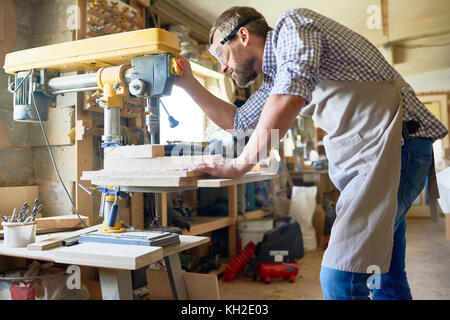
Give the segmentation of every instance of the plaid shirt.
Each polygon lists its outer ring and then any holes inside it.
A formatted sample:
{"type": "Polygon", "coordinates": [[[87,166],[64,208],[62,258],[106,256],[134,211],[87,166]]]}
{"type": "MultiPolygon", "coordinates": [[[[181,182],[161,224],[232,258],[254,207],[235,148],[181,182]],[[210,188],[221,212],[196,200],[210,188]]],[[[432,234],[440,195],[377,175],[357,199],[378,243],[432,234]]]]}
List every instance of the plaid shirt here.
{"type": "MultiPolygon", "coordinates": [[[[279,94],[297,95],[303,97],[308,105],[311,101],[312,91],[321,79],[348,81],[386,81],[398,79],[400,75],[384,58],[377,48],[365,38],[333,20],[307,9],[293,9],[285,12],[279,19],[274,30],[267,33],[262,64],[264,79],[261,86],[235,114],[234,127],[236,135],[255,128],[264,104],[269,96],[279,94]]],[[[403,105],[403,119],[420,121],[421,125],[418,131],[410,136],[430,138],[433,142],[444,137],[448,133],[446,129],[427,109],[416,96],[411,87],[406,87],[401,89],[403,105]]]]}

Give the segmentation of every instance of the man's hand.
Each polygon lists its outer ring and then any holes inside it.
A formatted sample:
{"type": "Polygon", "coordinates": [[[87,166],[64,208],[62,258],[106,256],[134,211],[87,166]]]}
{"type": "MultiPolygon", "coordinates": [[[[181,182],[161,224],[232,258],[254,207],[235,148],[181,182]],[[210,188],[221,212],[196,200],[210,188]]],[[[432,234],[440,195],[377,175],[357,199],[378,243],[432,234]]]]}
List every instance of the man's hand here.
{"type": "Polygon", "coordinates": [[[176,85],[185,89],[186,89],[187,86],[192,85],[194,78],[189,60],[184,57],[180,56],[179,59],[180,61],[183,65],[183,73],[181,76],[177,76],[175,80],[175,85],[176,85]]]}
{"type": "Polygon", "coordinates": [[[196,172],[206,173],[218,178],[239,178],[245,174],[252,166],[247,165],[241,160],[239,158],[235,159],[229,159],[219,156],[208,159],[192,168],[193,171],[196,172]]]}

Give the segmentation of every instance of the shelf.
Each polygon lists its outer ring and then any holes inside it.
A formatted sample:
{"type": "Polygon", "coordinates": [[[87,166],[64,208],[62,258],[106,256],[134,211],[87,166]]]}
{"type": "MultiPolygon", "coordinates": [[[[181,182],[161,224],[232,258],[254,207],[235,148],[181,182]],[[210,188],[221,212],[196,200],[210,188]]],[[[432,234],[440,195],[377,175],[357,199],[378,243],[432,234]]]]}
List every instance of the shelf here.
{"type": "Polygon", "coordinates": [[[256,210],[245,212],[241,217],[240,215],[240,220],[252,219],[256,219],[264,217],[268,215],[273,214],[273,212],[262,209],[258,209],[256,210]]]}
{"type": "Polygon", "coordinates": [[[183,235],[197,235],[206,233],[212,231],[227,227],[231,224],[231,219],[228,217],[216,217],[200,216],[195,217],[191,219],[193,220],[187,222],[191,225],[190,231],[183,231],[183,235]]]}

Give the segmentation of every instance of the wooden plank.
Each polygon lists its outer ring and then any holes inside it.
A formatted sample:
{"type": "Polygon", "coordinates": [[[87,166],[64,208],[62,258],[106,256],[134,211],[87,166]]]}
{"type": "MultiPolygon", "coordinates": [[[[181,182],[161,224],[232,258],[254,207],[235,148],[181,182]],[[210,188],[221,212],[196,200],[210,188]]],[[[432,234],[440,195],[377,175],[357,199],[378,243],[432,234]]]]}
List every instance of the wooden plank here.
{"type": "Polygon", "coordinates": [[[38,186],[17,186],[15,187],[0,187],[0,193],[1,197],[0,204],[0,213],[10,216],[15,208],[17,208],[17,213],[26,201],[32,206],[35,199],[38,198],[38,186]]]}
{"type": "Polygon", "coordinates": [[[238,179],[200,179],[196,182],[198,187],[225,187],[240,184],[260,181],[269,180],[278,177],[278,174],[254,172],[249,172],[242,177],[238,179]]]}
{"type": "Polygon", "coordinates": [[[161,213],[160,217],[161,221],[161,226],[165,227],[168,226],[168,201],[167,192],[162,192],[161,195],[161,204],[160,209],[161,207],[161,213]]]}
{"type": "Polygon", "coordinates": [[[8,256],[29,259],[47,261],[54,261],[55,255],[53,251],[31,251],[24,247],[25,248],[6,248],[1,245],[0,248],[0,255],[4,256],[8,256]]]}
{"type": "MultiPolygon", "coordinates": [[[[36,219],[37,224],[37,228],[42,229],[46,228],[47,229],[53,229],[76,228],[82,228],[84,227],[79,219],[76,215],[67,215],[65,216],[59,216],[39,218],[36,219]]],[[[88,224],[88,218],[84,216],[79,216],[85,224],[88,224]]]]}
{"type": "Polygon", "coordinates": [[[139,229],[144,229],[144,197],[143,193],[138,192],[140,193],[134,193],[132,197],[130,198],[131,214],[131,225],[136,228],[139,229]]]}
{"type": "Polygon", "coordinates": [[[159,157],[164,157],[165,153],[164,149],[164,145],[150,145],[142,145],[124,146],[105,148],[104,153],[105,151],[105,160],[106,158],[110,159],[118,157],[120,158],[135,159],[149,159],[159,157]]]}
{"type": "Polygon", "coordinates": [[[134,170],[134,167],[133,170],[123,171],[110,169],[106,170],[88,171],[83,172],[83,180],[103,178],[106,179],[119,177],[130,180],[134,179],[138,179],[143,177],[150,178],[185,178],[200,177],[204,177],[204,174],[186,170],[160,170],[157,168],[153,170],[146,169],[138,170],[134,170]]]}
{"type": "Polygon", "coordinates": [[[132,178],[117,177],[115,178],[109,178],[81,179],[84,180],[91,180],[91,183],[95,185],[111,185],[122,186],[145,187],[159,187],[163,188],[172,187],[190,187],[195,186],[197,180],[194,178],[177,178],[179,177],[171,178],[152,177],[132,178]]]}
{"type": "MultiPolygon", "coordinates": [[[[84,227],[77,216],[68,215],[64,216],[45,217],[45,218],[40,217],[36,218],[36,226],[37,230],[50,230],[69,229],[82,228],[84,227]]],[[[80,216],[84,223],[88,224],[88,217],[80,216]]],[[[3,226],[0,225],[0,229],[3,229],[3,226]]]]}
{"type": "Polygon", "coordinates": [[[216,156],[204,156],[200,155],[196,156],[173,156],[145,157],[145,153],[152,153],[146,148],[146,144],[141,146],[126,146],[111,148],[105,148],[104,153],[104,169],[112,171],[134,171],[143,170],[148,171],[163,172],[168,170],[183,171],[189,172],[189,170],[182,170],[185,168],[190,168],[196,165],[218,157],[216,156]]]}
{"type": "Polygon", "coordinates": [[[131,270],[136,270],[149,265],[154,262],[163,258],[162,251],[160,247],[112,244],[86,242],[74,246],[55,249],[55,262],[61,263],[83,265],[104,268],[109,268],[131,270]]]}
{"type": "Polygon", "coordinates": [[[87,10],[86,0],[77,0],[78,13],[80,15],[78,20],[79,24],[77,22],[76,35],[76,40],[84,39],[85,38],[86,30],[86,8],[87,10]]]}
{"type": "Polygon", "coordinates": [[[258,210],[248,211],[249,212],[244,212],[244,215],[245,219],[256,219],[260,218],[273,214],[273,212],[265,210],[259,209],[258,210]]]}
{"type": "MultiPolygon", "coordinates": [[[[80,229],[80,227],[74,227],[72,228],[37,228],[36,230],[36,234],[38,235],[42,235],[52,233],[65,232],[74,231],[80,229]]],[[[4,237],[4,230],[0,230],[0,239],[3,239],[4,237]]]]}
{"type": "MultiPolygon", "coordinates": [[[[10,141],[7,134],[5,127],[4,127],[2,119],[0,117],[0,150],[3,150],[9,148],[11,145],[10,141]]],[[[0,24],[1,26],[1,22],[0,24]]]]}
{"type": "MultiPolygon", "coordinates": [[[[78,213],[88,217],[91,224],[95,223],[94,208],[93,197],[80,188],[79,185],[83,171],[92,170],[93,166],[93,154],[92,149],[93,141],[93,137],[89,135],[83,135],[81,140],[77,140],[75,144],[76,146],[77,175],[76,188],[75,189],[76,195],[75,203],[78,213]]],[[[85,98],[85,93],[76,93],[75,110],[75,123],[81,121],[84,127],[89,128],[93,127],[92,113],[84,110],[85,98]]],[[[78,8],[79,18],[77,22],[76,36],[76,40],[84,39],[86,35],[86,18],[87,0],[77,0],[76,4],[78,8]]]]}
{"type": "Polygon", "coordinates": [[[75,231],[66,233],[62,235],[55,234],[50,236],[49,238],[42,241],[36,242],[27,246],[27,250],[34,250],[39,251],[52,249],[61,246],[61,242],[64,240],[80,236],[80,235],[85,234],[91,232],[98,231],[103,225],[96,225],[94,226],[75,231]]]}
{"type": "Polygon", "coordinates": [[[202,234],[229,226],[231,222],[229,217],[216,217],[198,216],[189,221],[191,226],[190,231],[184,230],[182,234],[189,235],[197,235],[202,234]]]}

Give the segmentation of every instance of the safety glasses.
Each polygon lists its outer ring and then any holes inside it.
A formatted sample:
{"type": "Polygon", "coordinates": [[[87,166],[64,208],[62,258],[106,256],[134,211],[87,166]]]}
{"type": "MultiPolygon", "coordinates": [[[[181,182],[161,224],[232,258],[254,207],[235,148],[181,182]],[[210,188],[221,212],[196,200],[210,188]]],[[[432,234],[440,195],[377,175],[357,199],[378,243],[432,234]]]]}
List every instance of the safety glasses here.
{"type": "MultiPolygon", "coordinates": [[[[221,46],[222,46],[227,42],[236,36],[237,32],[243,27],[249,23],[262,17],[254,16],[249,18],[248,18],[243,21],[235,28],[220,42],[221,46]]],[[[221,64],[224,64],[223,54],[222,50],[218,48],[213,44],[211,44],[210,48],[209,46],[209,51],[211,55],[215,57],[221,64]]]]}

